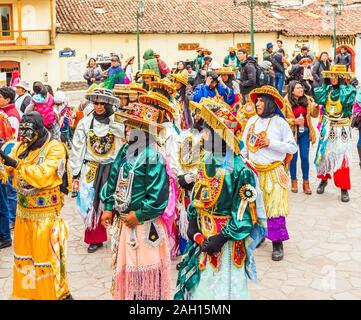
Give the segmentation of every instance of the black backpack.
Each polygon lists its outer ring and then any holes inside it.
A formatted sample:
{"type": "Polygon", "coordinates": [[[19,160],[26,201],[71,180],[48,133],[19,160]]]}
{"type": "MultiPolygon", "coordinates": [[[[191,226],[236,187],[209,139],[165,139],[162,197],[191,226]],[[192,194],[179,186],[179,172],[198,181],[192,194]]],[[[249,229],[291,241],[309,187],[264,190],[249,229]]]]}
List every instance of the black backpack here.
{"type": "Polygon", "coordinates": [[[257,87],[260,87],[264,85],[267,85],[268,83],[267,79],[267,75],[264,69],[257,63],[256,65],[255,63],[256,73],[256,83],[257,87]]]}

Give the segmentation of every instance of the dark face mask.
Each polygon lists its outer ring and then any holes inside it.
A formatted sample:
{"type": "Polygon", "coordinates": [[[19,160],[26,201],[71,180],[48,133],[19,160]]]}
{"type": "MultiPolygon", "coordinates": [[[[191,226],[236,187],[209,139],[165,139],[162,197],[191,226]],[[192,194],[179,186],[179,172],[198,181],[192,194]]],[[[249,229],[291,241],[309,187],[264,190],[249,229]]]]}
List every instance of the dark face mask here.
{"type": "Polygon", "coordinates": [[[233,57],[237,54],[234,52],[230,52],[230,56],[233,57]]]}
{"type": "Polygon", "coordinates": [[[28,145],[28,146],[32,144],[38,139],[38,135],[39,133],[35,128],[33,123],[20,123],[19,128],[19,134],[21,138],[23,141],[26,140],[26,142],[28,145]]]}

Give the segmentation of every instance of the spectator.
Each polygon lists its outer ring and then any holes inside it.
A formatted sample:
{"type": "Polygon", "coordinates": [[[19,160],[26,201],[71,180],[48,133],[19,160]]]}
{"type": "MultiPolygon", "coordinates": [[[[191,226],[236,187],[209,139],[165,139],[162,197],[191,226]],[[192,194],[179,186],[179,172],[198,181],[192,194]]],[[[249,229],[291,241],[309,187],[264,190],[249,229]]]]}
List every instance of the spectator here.
{"type": "Polygon", "coordinates": [[[346,65],[348,71],[350,71],[351,68],[352,58],[349,52],[348,51],[346,46],[342,46],[340,50],[340,53],[336,56],[335,63],[335,64],[342,65],[346,65]]]}
{"type": "Polygon", "coordinates": [[[96,65],[96,61],[94,58],[90,58],[88,62],[86,70],[83,77],[87,81],[88,87],[95,83],[99,84],[102,78],[102,71],[100,67],[96,65]]]}
{"type": "Polygon", "coordinates": [[[330,84],[329,79],[327,78],[323,78],[322,73],[322,71],[329,71],[331,63],[330,64],[329,56],[327,52],[322,52],[319,58],[316,62],[312,68],[312,75],[314,80],[313,82],[313,86],[314,88],[322,86],[325,82],[325,84],[330,84]]]}
{"type": "MultiPolygon", "coordinates": [[[[317,118],[319,114],[319,107],[310,96],[305,95],[304,89],[302,85],[299,81],[292,81],[289,85],[287,94],[285,98],[286,106],[282,111],[284,114],[286,120],[290,126],[296,141],[299,146],[299,151],[301,160],[301,164],[303,179],[303,191],[310,196],[312,193],[309,183],[309,161],[310,141],[313,145],[316,141],[316,132],[312,123],[311,117],[317,118]],[[302,125],[304,129],[303,131],[298,130],[300,125],[302,125]],[[303,119],[299,119],[302,114],[303,119]]],[[[290,166],[290,171],[292,183],[291,192],[298,193],[297,174],[297,164],[298,152],[293,155],[293,156],[290,166]]]]}
{"type": "Polygon", "coordinates": [[[285,55],[284,51],[283,49],[279,49],[277,53],[271,56],[270,61],[272,62],[272,66],[275,73],[275,78],[274,85],[277,89],[280,94],[283,95],[283,89],[285,82],[286,75],[285,72],[285,64],[289,66],[290,64],[286,59],[284,55],[285,55]]]}
{"type": "Polygon", "coordinates": [[[183,61],[179,61],[177,64],[177,68],[175,72],[173,73],[175,74],[179,74],[179,73],[187,77],[188,77],[188,72],[185,68],[185,65],[183,61]]]}
{"type": "MultiPolygon", "coordinates": [[[[0,200],[1,205],[0,210],[1,211],[0,216],[4,216],[0,220],[0,226],[0,240],[9,239],[7,231],[9,228],[13,230],[14,226],[16,217],[17,193],[12,184],[12,179],[10,176],[7,184],[1,185],[0,197],[2,197],[1,192],[5,192],[6,200],[0,200]],[[8,224],[5,228],[4,224],[8,224]]],[[[7,119],[11,126],[14,132],[13,139],[11,140],[15,141],[18,140],[19,132],[19,126],[21,117],[19,112],[18,112],[14,103],[15,101],[15,93],[13,89],[9,87],[0,88],[0,110],[4,112],[7,116],[7,119]]],[[[9,154],[10,150],[9,149],[8,153],[5,147],[5,153],[9,154]]],[[[11,245],[11,241],[7,243],[9,247],[11,245]]],[[[1,241],[0,244],[1,247],[1,241]]]]}
{"type": "Polygon", "coordinates": [[[116,84],[124,84],[124,80],[125,76],[124,75],[124,71],[121,65],[119,56],[115,55],[111,57],[111,65],[103,74],[103,76],[107,77],[106,82],[106,87],[110,89],[113,89],[116,84]]]}
{"type": "Polygon", "coordinates": [[[188,78],[190,78],[195,79],[195,78],[197,74],[198,73],[193,70],[191,65],[187,65],[186,68],[186,69],[188,73],[188,78]]]}
{"type": "Polygon", "coordinates": [[[171,69],[168,67],[166,62],[159,57],[161,56],[157,53],[154,53],[154,56],[157,60],[159,70],[161,74],[161,78],[165,78],[166,77],[170,74],[171,74],[171,69]]]}
{"type": "Polygon", "coordinates": [[[309,55],[309,51],[310,51],[308,47],[307,46],[303,46],[301,49],[301,53],[298,54],[291,62],[291,64],[295,65],[303,58],[307,58],[307,57],[311,59],[312,60],[311,56],[309,55]]]}
{"type": "Polygon", "coordinates": [[[240,67],[240,63],[241,63],[236,53],[237,53],[237,49],[233,47],[230,47],[229,49],[229,53],[224,59],[224,67],[230,67],[234,69],[239,69],[240,67]]]}
{"type": "Polygon", "coordinates": [[[205,83],[195,88],[193,95],[193,101],[198,102],[203,98],[207,98],[208,97],[212,98],[217,97],[215,98],[220,98],[225,102],[230,105],[234,103],[235,97],[233,90],[227,87],[220,76],[212,71],[207,73],[207,78],[205,83]]]}
{"type": "Polygon", "coordinates": [[[262,86],[265,85],[269,85],[273,86],[274,82],[274,78],[275,74],[272,65],[272,63],[268,61],[264,61],[259,64],[262,69],[263,74],[263,78],[260,84],[258,85],[262,86]]]}
{"type": "Polygon", "coordinates": [[[132,56],[126,60],[124,69],[125,73],[125,77],[124,82],[126,84],[132,83],[134,81],[133,70],[132,65],[133,65],[135,60],[135,56],[132,56]]]}
{"type": "Polygon", "coordinates": [[[195,78],[194,85],[194,87],[197,87],[199,85],[203,84],[206,80],[206,76],[209,69],[209,67],[212,61],[212,57],[210,56],[206,56],[205,58],[204,56],[204,61],[202,66],[198,72],[195,78]]]}
{"type": "Polygon", "coordinates": [[[143,58],[145,60],[142,70],[152,70],[161,78],[162,76],[158,66],[158,61],[154,55],[154,51],[151,49],[149,49],[144,53],[143,58]]]}
{"type": "Polygon", "coordinates": [[[312,96],[312,90],[313,78],[311,70],[312,61],[308,56],[306,57],[301,59],[297,64],[293,65],[290,71],[289,72],[289,82],[293,80],[299,81],[302,85],[304,89],[306,95],[312,96]]]}
{"type": "Polygon", "coordinates": [[[54,93],[52,88],[51,85],[47,84],[44,85],[48,93],[53,97],[54,97],[54,93]]]}
{"type": "Polygon", "coordinates": [[[29,92],[30,88],[29,83],[28,83],[24,81],[20,81],[15,87],[16,91],[15,105],[17,110],[21,117],[23,113],[24,113],[26,108],[31,102],[32,98],[29,92]]]}
{"type": "Polygon", "coordinates": [[[10,83],[10,87],[14,87],[21,81],[20,77],[20,73],[19,70],[14,70],[12,73],[10,83]]]}
{"type": "Polygon", "coordinates": [[[56,114],[54,110],[54,101],[53,97],[47,90],[44,84],[36,80],[33,85],[33,89],[34,93],[32,97],[32,101],[25,110],[24,114],[30,113],[32,111],[36,111],[42,115],[44,120],[44,124],[46,128],[50,131],[54,139],[60,140],[60,127],[59,127],[56,114]]]}
{"type": "Polygon", "coordinates": [[[200,68],[201,69],[203,65],[203,61],[205,54],[202,48],[198,48],[197,51],[197,57],[194,59],[193,64],[193,71],[194,69],[197,73],[198,72],[200,68]]]}
{"type": "Polygon", "coordinates": [[[240,86],[240,91],[243,97],[243,104],[248,100],[248,95],[251,91],[257,87],[257,61],[253,57],[249,56],[247,50],[243,48],[238,50],[238,57],[241,61],[240,80],[239,82],[240,86]]]}
{"type": "Polygon", "coordinates": [[[17,139],[18,135],[20,119],[20,115],[16,108],[15,103],[14,105],[15,99],[15,91],[10,87],[3,87],[1,88],[0,89],[0,109],[7,115],[9,123],[14,130],[14,138],[17,139]]]}
{"type": "Polygon", "coordinates": [[[264,50],[263,56],[263,60],[266,61],[270,61],[270,58],[273,53],[273,45],[272,43],[268,43],[266,46],[266,50],[264,50]]]}

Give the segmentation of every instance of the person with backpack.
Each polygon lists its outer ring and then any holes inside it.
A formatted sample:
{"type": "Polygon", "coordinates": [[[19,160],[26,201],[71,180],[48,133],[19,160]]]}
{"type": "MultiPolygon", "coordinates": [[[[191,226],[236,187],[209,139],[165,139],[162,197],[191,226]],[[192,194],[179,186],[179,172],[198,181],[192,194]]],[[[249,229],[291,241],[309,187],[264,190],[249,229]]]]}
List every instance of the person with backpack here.
{"type": "Polygon", "coordinates": [[[169,68],[164,60],[160,59],[160,55],[156,53],[154,55],[157,60],[158,66],[159,69],[161,74],[161,78],[164,78],[168,76],[171,72],[170,68],[169,68]]]}
{"type": "Polygon", "coordinates": [[[271,56],[269,61],[272,63],[273,70],[275,71],[274,85],[277,89],[282,96],[283,92],[283,88],[285,81],[286,76],[285,71],[285,64],[290,66],[290,64],[284,57],[285,54],[283,49],[281,49],[271,56]]]}
{"type": "Polygon", "coordinates": [[[257,73],[259,76],[262,72],[260,67],[257,62],[253,57],[249,56],[247,50],[243,48],[238,50],[237,55],[241,62],[240,77],[240,92],[243,97],[243,105],[248,99],[247,95],[254,89],[258,86],[257,81],[257,73]]]}
{"type": "Polygon", "coordinates": [[[147,70],[153,70],[160,78],[162,75],[158,65],[158,61],[154,54],[154,51],[151,49],[147,49],[149,50],[146,50],[143,56],[143,58],[145,61],[143,65],[142,71],[147,70]]]}

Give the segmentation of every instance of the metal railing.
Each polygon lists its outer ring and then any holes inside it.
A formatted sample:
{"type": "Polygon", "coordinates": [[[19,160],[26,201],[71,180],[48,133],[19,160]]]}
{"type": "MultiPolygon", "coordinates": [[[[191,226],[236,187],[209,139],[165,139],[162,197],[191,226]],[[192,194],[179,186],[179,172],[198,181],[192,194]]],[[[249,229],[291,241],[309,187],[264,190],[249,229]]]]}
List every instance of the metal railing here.
{"type": "Polygon", "coordinates": [[[13,46],[21,47],[40,46],[49,46],[54,44],[52,37],[52,30],[42,30],[0,30],[0,47],[4,47],[4,46],[8,47],[13,46]]]}

